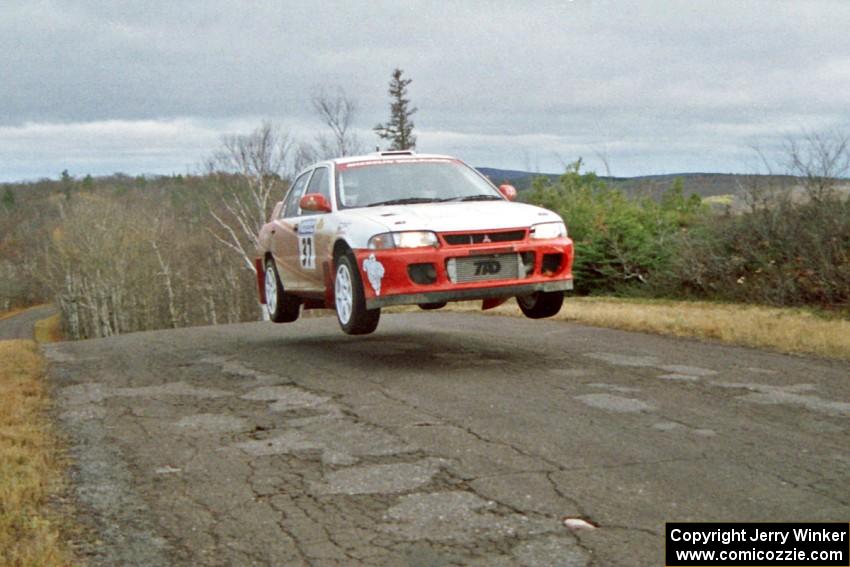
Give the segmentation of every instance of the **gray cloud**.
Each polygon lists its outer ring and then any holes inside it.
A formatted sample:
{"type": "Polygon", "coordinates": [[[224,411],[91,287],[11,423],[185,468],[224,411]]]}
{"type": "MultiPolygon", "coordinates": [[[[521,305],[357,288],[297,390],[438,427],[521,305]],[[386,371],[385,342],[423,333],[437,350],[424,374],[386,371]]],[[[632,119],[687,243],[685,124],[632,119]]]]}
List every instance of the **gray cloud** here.
{"type": "Polygon", "coordinates": [[[842,23],[850,21],[850,3],[842,1],[739,1],[701,2],[576,0],[523,6],[513,2],[463,2],[450,5],[425,2],[312,3],[218,0],[200,3],[149,2],[13,1],[0,9],[0,179],[54,174],[63,168],[104,173],[113,167],[131,172],[184,171],[214,148],[220,134],[267,117],[301,131],[319,127],[310,113],[309,95],[314,86],[340,84],[360,101],[359,126],[370,141],[368,129],[387,115],[386,84],[392,67],[401,66],[413,80],[411,97],[420,110],[415,117],[423,150],[454,152],[478,165],[559,169],[562,160],[606,151],[615,172],[622,175],[687,170],[736,171],[746,167],[747,146],[755,141],[774,146],[778,138],[801,129],[850,126],[846,95],[850,90],[850,36],[842,23]],[[108,146],[97,142],[98,129],[84,124],[111,124],[113,138],[108,146]],[[181,124],[171,137],[157,134],[181,124]]]}

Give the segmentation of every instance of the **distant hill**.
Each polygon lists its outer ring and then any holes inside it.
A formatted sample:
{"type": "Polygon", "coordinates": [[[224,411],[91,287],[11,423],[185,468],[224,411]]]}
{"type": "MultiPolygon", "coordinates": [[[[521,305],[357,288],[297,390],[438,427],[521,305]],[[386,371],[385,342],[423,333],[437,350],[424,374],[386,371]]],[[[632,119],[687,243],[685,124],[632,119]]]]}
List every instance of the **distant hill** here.
{"type": "Polygon", "coordinates": [[[509,181],[516,185],[516,181],[521,181],[528,180],[529,184],[534,177],[541,176],[547,177],[555,179],[559,177],[559,174],[545,174],[541,173],[537,174],[526,171],[516,170],[509,170],[486,167],[477,167],[476,169],[483,174],[491,179],[494,183],[498,184],[505,181],[509,181]]]}
{"type": "MultiPolygon", "coordinates": [[[[760,175],[709,173],[678,173],[672,174],[626,177],[613,177],[599,176],[608,184],[621,190],[629,196],[646,196],[657,198],[670,188],[677,178],[682,178],[686,195],[697,193],[701,198],[731,198],[731,200],[739,201],[746,187],[754,182],[763,185],[799,186],[798,180],[792,176],[776,175],[760,175]]],[[[478,170],[497,184],[507,181],[512,184],[520,191],[529,189],[534,179],[542,176],[554,182],[558,180],[560,174],[526,172],[517,170],[506,170],[480,166],[478,170]]]]}

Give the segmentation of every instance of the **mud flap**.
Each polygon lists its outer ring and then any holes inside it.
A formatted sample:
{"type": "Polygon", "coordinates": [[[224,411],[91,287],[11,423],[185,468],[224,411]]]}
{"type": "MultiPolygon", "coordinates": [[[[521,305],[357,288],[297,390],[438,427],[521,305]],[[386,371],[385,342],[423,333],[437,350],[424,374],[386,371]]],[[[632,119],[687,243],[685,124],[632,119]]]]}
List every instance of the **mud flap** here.
{"type": "Polygon", "coordinates": [[[265,287],[265,270],[263,260],[262,258],[255,258],[255,266],[258,289],[259,300],[260,304],[264,305],[266,304],[265,287]]]}
{"type": "Polygon", "coordinates": [[[501,298],[497,297],[495,298],[487,298],[482,301],[482,310],[487,310],[492,309],[501,305],[507,301],[510,297],[503,297],[501,298]]]}
{"type": "Polygon", "coordinates": [[[334,279],[335,275],[333,263],[327,261],[322,262],[323,270],[323,276],[325,288],[324,304],[324,308],[335,309],[334,286],[334,279]]]}

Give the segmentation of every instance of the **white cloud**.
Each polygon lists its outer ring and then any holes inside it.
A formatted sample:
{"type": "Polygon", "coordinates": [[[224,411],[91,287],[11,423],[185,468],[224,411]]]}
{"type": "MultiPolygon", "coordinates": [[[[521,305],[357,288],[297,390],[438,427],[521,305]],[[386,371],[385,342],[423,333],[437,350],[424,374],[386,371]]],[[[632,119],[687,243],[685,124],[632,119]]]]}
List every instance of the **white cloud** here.
{"type": "Polygon", "coordinates": [[[135,173],[185,173],[201,163],[202,158],[214,149],[225,131],[187,119],[164,120],[115,120],[69,123],[26,123],[20,126],[0,126],[0,155],[4,155],[4,166],[0,172],[0,180],[17,180],[31,177],[56,176],[62,169],[68,169],[73,175],[96,174],[102,175],[116,172],[135,173]]]}
{"type": "Polygon", "coordinates": [[[13,0],[0,6],[0,112],[1,176],[54,174],[60,161],[74,171],[74,163],[131,171],[144,166],[156,171],[185,170],[228,129],[248,130],[266,116],[308,133],[319,126],[311,114],[309,94],[316,85],[341,84],[361,102],[360,126],[370,146],[369,127],[387,117],[386,85],[392,67],[401,66],[414,81],[410,88],[421,140],[436,151],[467,153],[479,164],[516,168],[535,158],[549,168],[561,164],[552,154],[609,147],[625,174],[685,168],[730,170],[739,167],[735,152],[747,147],[754,136],[778,136],[801,128],[846,127],[850,120],[845,98],[850,86],[850,37],[843,22],[850,20],[850,3],[845,1],[723,0],[704,2],[664,0],[585,0],[525,3],[466,1],[447,6],[426,2],[259,3],[249,0],[212,0],[200,3],[64,0],[13,0]],[[27,140],[39,135],[40,147],[27,140]]]}

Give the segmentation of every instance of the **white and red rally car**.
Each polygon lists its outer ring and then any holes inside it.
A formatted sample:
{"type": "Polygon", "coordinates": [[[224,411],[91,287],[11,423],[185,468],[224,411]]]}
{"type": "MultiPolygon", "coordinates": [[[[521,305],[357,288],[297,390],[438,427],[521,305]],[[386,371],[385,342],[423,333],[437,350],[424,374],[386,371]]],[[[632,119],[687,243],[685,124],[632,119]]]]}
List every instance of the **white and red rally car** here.
{"type": "Polygon", "coordinates": [[[524,314],[532,319],[552,316],[561,309],[564,291],[572,289],[573,246],[562,219],[554,212],[531,205],[511,202],[517,193],[509,184],[496,188],[484,176],[458,159],[446,156],[417,154],[406,150],[319,162],[299,174],[284,200],[276,204],[270,220],[260,231],[257,270],[260,296],[273,322],[296,321],[302,308],[335,308],[341,329],[350,334],[366,334],[376,330],[382,306],[416,304],[425,309],[438,309],[449,301],[483,299],[482,309],[492,308],[515,296],[524,314]]]}

